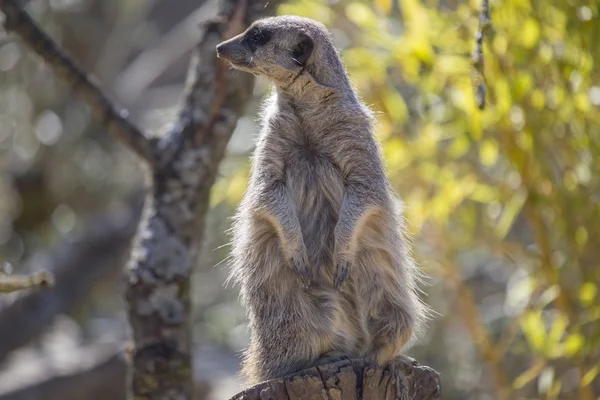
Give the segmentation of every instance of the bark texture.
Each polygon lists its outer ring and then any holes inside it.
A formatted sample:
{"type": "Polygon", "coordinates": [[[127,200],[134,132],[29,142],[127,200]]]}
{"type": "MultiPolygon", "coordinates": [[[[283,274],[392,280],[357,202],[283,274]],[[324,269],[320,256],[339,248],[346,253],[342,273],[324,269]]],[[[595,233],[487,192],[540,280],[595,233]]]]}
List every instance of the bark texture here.
{"type": "Polygon", "coordinates": [[[419,365],[406,369],[393,370],[390,368],[380,369],[372,365],[364,359],[352,359],[322,365],[304,370],[289,376],[263,382],[236,395],[230,400],[361,400],[432,400],[441,399],[441,384],[439,374],[431,368],[419,365]]]}

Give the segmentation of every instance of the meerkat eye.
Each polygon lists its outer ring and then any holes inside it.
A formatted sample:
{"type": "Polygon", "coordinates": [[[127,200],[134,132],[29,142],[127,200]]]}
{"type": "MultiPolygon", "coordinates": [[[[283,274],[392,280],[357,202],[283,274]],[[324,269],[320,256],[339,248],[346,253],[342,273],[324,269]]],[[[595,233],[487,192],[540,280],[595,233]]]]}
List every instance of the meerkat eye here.
{"type": "Polygon", "coordinates": [[[254,52],[260,46],[264,45],[269,42],[271,38],[271,34],[269,31],[262,29],[255,28],[250,30],[244,39],[244,41],[248,46],[250,50],[254,52]]]}

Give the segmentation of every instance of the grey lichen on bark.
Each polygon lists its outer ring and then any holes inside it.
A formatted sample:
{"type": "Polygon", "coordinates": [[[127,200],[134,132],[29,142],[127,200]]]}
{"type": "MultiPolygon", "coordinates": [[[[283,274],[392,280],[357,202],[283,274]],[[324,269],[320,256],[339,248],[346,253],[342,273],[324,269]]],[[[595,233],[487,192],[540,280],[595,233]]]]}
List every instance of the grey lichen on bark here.
{"type": "Polygon", "coordinates": [[[236,395],[230,400],[362,400],[436,400],[441,399],[441,383],[439,375],[436,371],[426,366],[417,365],[406,368],[395,368],[391,365],[385,368],[378,368],[365,359],[352,359],[321,365],[304,370],[291,375],[263,382],[236,395]]]}

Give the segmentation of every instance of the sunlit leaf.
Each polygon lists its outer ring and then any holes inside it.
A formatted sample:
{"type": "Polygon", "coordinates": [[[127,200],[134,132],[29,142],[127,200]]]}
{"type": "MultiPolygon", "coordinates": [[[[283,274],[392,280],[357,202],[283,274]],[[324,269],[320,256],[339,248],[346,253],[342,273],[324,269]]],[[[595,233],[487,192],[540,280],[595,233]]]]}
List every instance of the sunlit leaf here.
{"type": "Polygon", "coordinates": [[[408,110],[405,102],[401,95],[395,89],[389,89],[384,92],[383,97],[383,101],[386,108],[388,114],[395,122],[400,124],[404,122],[408,115],[408,110]]]}
{"type": "Polygon", "coordinates": [[[537,311],[529,311],[522,317],[521,325],[523,332],[528,342],[533,349],[539,352],[543,351],[546,345],[547,339],[545,327],[541,312],[537,311]]]}
{"type": "Polygon", "coordinates": [[[413,156],[404,142],[397,137],[393,137],[386,141],[384,145],[384,152],[386,159],[388,168],[393,171],[397,171],[401,170],[410,164],[412,160],[413,156]]]}
{"type": "Polygon", "coordinates": [[[464,156],[466,152],[470,149],[470,140],[466,137],[460,137],[453,141],[448,151],[449,155],[455,158],[458,158],[464,156]]]}
{"type": "Polygon", "coordinates": [[[392,9],[393,1],[394,0],[375,0],[375,2],[381,9],[384,13],[389,15],[392,9]]]}
{"type": "Polygon", "coordinates": [[[524,47],[529,48],[533,48],[537,44],[539,37],[540,33],[540,29],[539,24],[535,19],[529,18],[524,23],[519,31],[519,34],[521,38],[521,42],[524,47]]]}
{"type": "Polygon", "coordinates": [[[483,184],[477,184],[475,188],[471,194],[470,193],[470,198],[475,201],[483,203],[488,203],[493,200],[497,198],[497,189],[491,186],[483,184]]]}
{"type": "Polygon", "coordinates": [[[581,387],[587,386],[588,385],[593,382],[600,372],[600,365],[596,365],[584,374],[581,380],[581,387]]]}
{"type": "Polygon", "coordinates": [[[377,17],[370,7],[363,3],[356,2],[352,2],[346,6],[346,15],[350,21],[361,27],[366,28],[374,28],[379,25],[379,21],[377,17]]]}
{"type": "Polygon", "coordinates": [[[515,194],[505,206],[499,218],[495,228],[496,235],[500,238],[504,238],[510,229],[515,219],[521,210],[525,201],[527,197],[527,193],[522,190],[515,192],[515,194]]]}
{"type": "Polygon", "coordinates": [[[584,337],[579,334],[572,334],[567,337],[564,343],[565,353],[568,356],[572,356],[581,350],[585,342],[584,337]]]}
{"type": "Polygon", "coordinates": [[[495,164],[497,160],[498,156],[498,148],[494,141],[486,140],[481,143],[480,150],[480,159],[483,165],[487,166],[491,166],[495,164]]]}
{"type": "Polygon", "coordinates": [[[533,106],[537,109],[542,109],[545,105],[545,97],[543,93],[540,89],[534,89],[531,94],[531,102],[533,106]]]}
{"type": "Polygon", "coordinates": [[[562,337],[566,330],[568,324],[568,320],[563,314],[558,314],[555,318],[552,325],[550,329],[549,337],[549,346],[553,346],[559,343],[562,337]]]}
{"type": "Polygon", "coordinates": [[[597,294],[598,289],[596,284],[589,282],[582,284],[579,290],[579,298],[583,306],[590,306],[593,302],[597,294]]]}

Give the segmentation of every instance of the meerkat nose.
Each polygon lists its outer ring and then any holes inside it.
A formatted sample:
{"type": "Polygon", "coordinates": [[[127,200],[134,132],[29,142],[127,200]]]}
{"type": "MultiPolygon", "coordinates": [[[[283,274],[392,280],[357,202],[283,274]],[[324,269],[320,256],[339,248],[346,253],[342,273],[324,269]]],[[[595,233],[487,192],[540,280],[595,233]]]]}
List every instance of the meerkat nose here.
{"type": "Polygon", "coordinates": [[[222,43],[216,46],[216,51],[218,55],[222,50],[224,46],[224,44],[222,43]]]}

